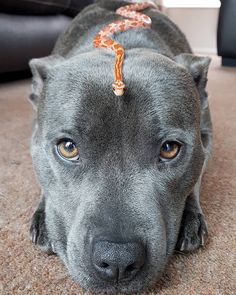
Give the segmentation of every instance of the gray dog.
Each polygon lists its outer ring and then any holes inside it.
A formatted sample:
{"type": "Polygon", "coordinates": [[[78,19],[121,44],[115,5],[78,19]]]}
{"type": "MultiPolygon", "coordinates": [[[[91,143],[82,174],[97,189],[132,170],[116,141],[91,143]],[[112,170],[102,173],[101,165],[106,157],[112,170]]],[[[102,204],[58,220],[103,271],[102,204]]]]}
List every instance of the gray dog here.
{"type": "Polygon", "coordinates": [[[75,280],[83,287],[96,292],[121,293],[134,293],[153,285],[160,277],[174,249],[185,252],[193,251],[203,245],[207,231],[199,200],[201,177],[211,151],[212,130],[206,90],[207,74],[210,58],[194,56],[183,34],[166,16],[151,8],[143,11],[153,20],[151,29],[140,28],[126,31],[112,36],[126,49],[123,73],[126,90],[123,97],[116,97],[112,90],[114,54],[110,49],[95,49],[92,44],[93,37],[107,24],[122,17],[116,15],[114,10],[128,2],[108,0],[98,2],[85,8],[72,22],[68,29],[59,39],[51,56],[30,61],[33,78],[31,99],[36,113],[31,149],[34,165],[42,191],[41,200],[33,216],[30,230],[32,241],[43,250],[58,254],[75,280]]]}

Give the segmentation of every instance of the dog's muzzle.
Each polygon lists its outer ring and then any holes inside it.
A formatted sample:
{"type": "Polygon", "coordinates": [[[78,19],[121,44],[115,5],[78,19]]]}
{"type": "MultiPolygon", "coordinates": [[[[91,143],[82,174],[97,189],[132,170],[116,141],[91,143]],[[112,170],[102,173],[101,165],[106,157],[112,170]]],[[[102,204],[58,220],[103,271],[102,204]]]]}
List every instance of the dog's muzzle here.
{"type": "Polygon", "coordinates": [[[146,257],[145,247],[142,243],[138,241],[124,242],[120,243],[106,239],[98,239],[93,242],[93,246],[91,250],[91,257],[93,266],[95,269],[98,276],[102,279],[106,281],[115,281],[113,282],[130,281],[141,270],[145,263],[146,257]]]}

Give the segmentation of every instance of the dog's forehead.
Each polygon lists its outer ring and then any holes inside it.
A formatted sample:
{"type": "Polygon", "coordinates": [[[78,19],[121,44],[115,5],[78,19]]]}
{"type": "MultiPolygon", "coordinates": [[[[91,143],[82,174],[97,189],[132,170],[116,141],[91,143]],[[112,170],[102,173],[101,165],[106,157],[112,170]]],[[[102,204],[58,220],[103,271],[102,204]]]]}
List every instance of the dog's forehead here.
{"type": "Polygon", "coordinates": [[[115,128],[115,121],[117,124],[120,118],[130,120],[129,124],[135,122],[141,125],[150,125],[158,123],[162,125],[166,125],[183,128],[190,128],[198,123],[199,111],[199,104],[197,92],[193,82],[187,71],[168,58],[159,55],[155,53],[149,52],[148,56],[130,52],[128,53],[123,66],[123,76],[126,87],[124,97],[116,97],[112,90],[114,56],[108,53],[96,54],[85,54],[82,58],[63,63],[52,71],[46,90],[46,94],[44,107],[51,110],[45,113],[50,116],[50,121],[58,126],[62,124],[66,124],[74,126],[83,125],[91,126],[103,122],[110,120],[115,128]]]}

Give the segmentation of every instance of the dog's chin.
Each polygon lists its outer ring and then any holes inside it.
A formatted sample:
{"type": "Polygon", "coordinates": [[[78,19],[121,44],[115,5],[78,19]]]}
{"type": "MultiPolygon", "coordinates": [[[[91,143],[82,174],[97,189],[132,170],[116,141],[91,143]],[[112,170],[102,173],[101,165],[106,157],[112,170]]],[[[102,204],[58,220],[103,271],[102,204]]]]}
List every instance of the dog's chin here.
{"type": "Polygon", "coordinates": [[[78,285],[84,289],[93,293],[100,294],[115,294],[119,293],[126,294],[136,294],[151,288],[155,285],[162,275],[164,271],[165,266],[163,263],[163,267],[160,268],[160,264],[159,266],[157,262],[156,268],[152,262],[152,265],[145,265],[143,270],[137,274],[131,281],[124,281],[120,282],[110,281],[112,282],[102,280],[95,271],[89,270],[85,267],[76,267],[74,263],[69,258],[66,265],[69,272],[72,278],[78,285]]]}
{"type": "Polygon", "coordinates": [[[169,257],[166,252],[167,250],[167,244],[164,238],[161,243],[157,241],[148,243],[147,250],[147,259],[145,263],[138,273],[130,280],[114,281],[107,281],[101,278],[92,264],[88,254],[87,256],[85,251],[80,251],[74,242],[67,243],[67,258],[66,265],[69,272],[74,281],[84,289],[92,292],[93,293],[100,293],[115,294],[119,293],[128,294],[136,294],[153,287],[154,284],[159,280],[163,273],[169,257]]]}
{"type": "Polygon", "coordinates": [[[140,276],[139,274],[131,281],[116,283],[118,282],[110,282],[102,281],[99,277],[87,275],[83,273],[84,274],[75,274],[72,269],[68,269],[71,276],[74,281],[81,287],[85,290],[97,294],[115,294],[119,293],[126,294],[136,294],[151,288],[155,285],[161,276],[162,272],[157,275],[153,276],[150,274],[144,273],[140,276]]]}

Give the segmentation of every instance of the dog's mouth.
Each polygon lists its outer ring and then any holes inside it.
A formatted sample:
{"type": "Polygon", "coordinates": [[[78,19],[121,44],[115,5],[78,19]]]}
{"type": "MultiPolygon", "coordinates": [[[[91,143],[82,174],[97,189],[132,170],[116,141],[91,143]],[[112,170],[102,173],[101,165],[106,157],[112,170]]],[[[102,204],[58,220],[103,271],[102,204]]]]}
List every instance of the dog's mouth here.
{"type": "Polygon", "coordinates": [[[154,249],[150,249],[150,247],[142,247],[141,244],[135,243],[112,243],[105,241],[99,242],[95,248],[95,253],[93,253],[93,257],[78,253],[78,249],[71,245],[68,245],[67,254],[66,265],[71,276],[79,285],[85,289],[95,293],[99,293],[118,294],[116,293],[132,294],[137,293],[154,285],[161,276],[167,261],[166,253],[161,253],[162,259],[159,259],[157,252],[153,252],[154,249]]]}
{"type": "Polygon", "coordinates": [[[74,281],[84,289],[96,294],[115,294],[119,293],[124,294],[135,294],[140,292],[148,288],[153,287],[160,277],[162,272],[157,276],[153,277],[147,270],[137,273],[130,279],[124,279],[120,280],[114,279],[113,281],[109,281],[102,279],[95,273],[90,272],[89,274],[83,271],[83,275],[79,274],[75,274],[74,269],[70,267],[68,269],[71,276],[74,281]]]}

